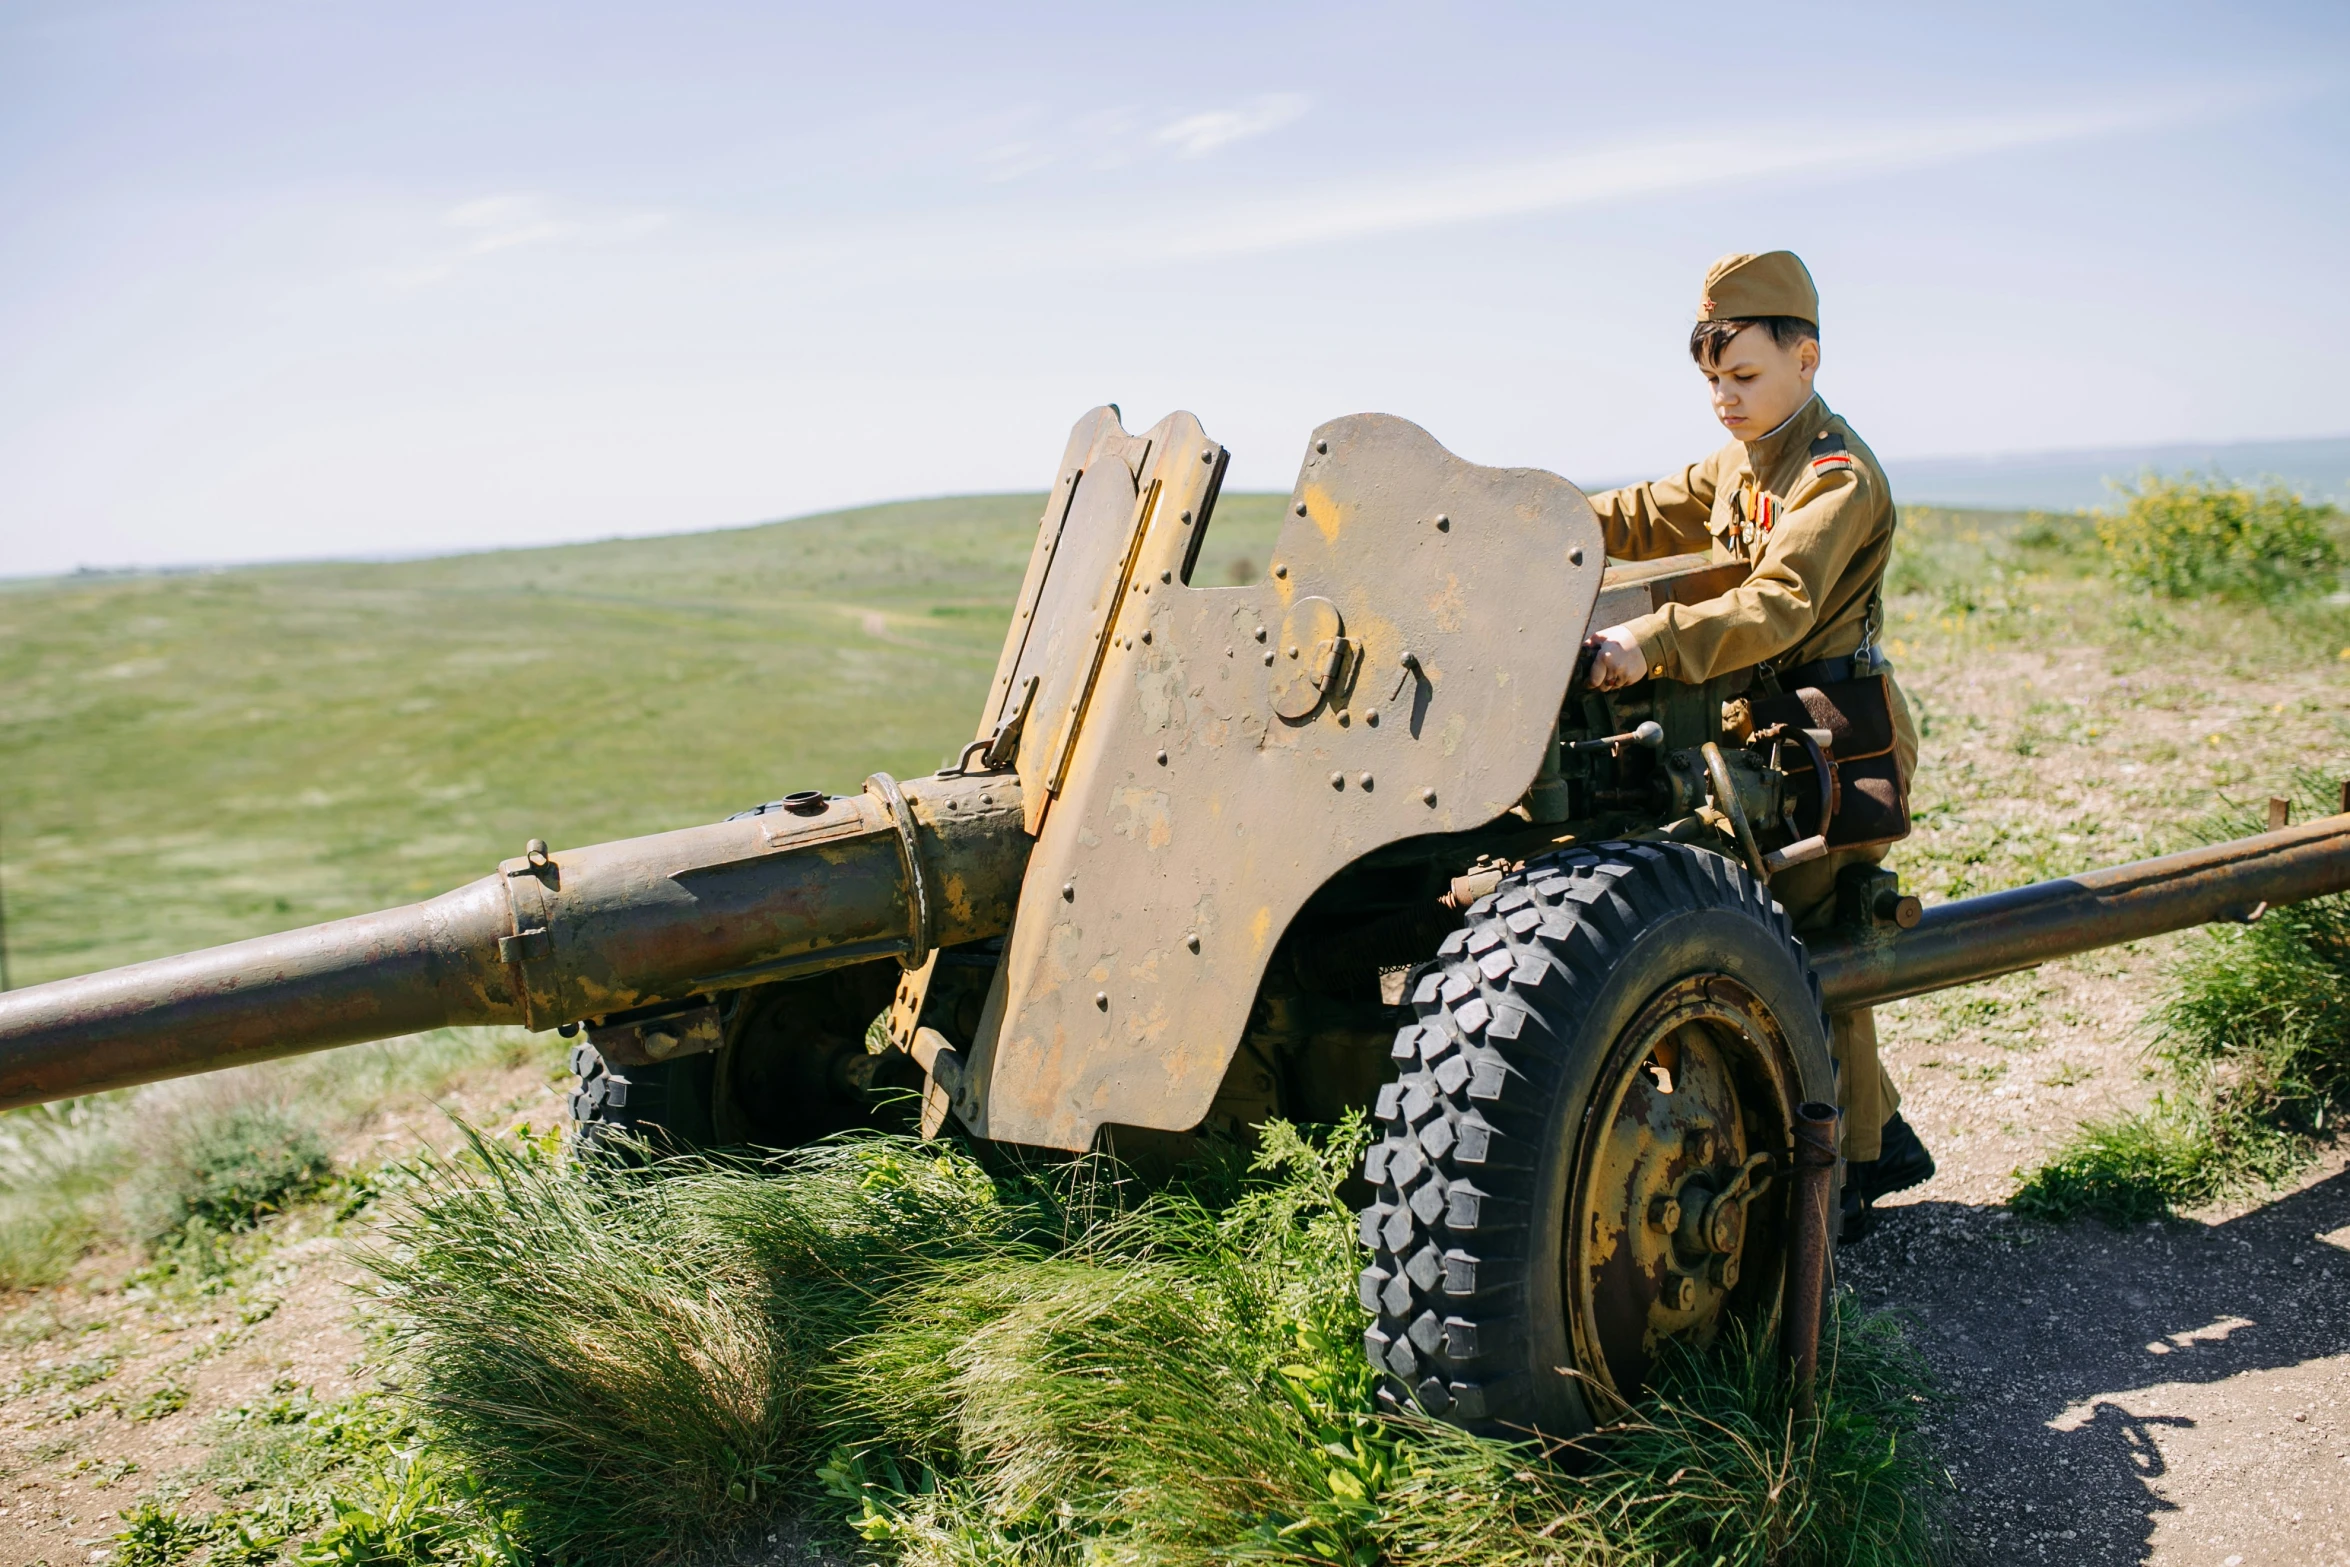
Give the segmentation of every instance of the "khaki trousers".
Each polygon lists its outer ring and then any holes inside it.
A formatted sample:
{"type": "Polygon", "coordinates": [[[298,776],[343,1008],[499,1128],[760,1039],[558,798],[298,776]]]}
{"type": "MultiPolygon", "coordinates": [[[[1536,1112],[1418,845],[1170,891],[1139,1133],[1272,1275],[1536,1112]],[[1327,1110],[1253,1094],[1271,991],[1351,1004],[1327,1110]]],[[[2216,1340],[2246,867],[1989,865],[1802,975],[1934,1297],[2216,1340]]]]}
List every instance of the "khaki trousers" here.
{"type": "MultiPolygon", "coordinates": [[[[1842,1153],[1848,1161],[1869,1161],[1880,1156],[1882,1129],[1900,1107],[1900,1094],[1880,1061],[1872,1009],[1862,1008],[1830,1014],[1830,1052],[1837,1069],[1837,1102],[1841,1112],[1842,1153]]],[[[1880,864],[1891,846],[1847,850],[1776,874],[1769,889],[1787,911],[1798,934],[1807,936],[1833,926],[1836,876],[1846,866],[1880,864]]],[[[1897,682],[1890,682],[1897,769],[1905,799],[1918,755],[1918,735],[1897,682]]]]}

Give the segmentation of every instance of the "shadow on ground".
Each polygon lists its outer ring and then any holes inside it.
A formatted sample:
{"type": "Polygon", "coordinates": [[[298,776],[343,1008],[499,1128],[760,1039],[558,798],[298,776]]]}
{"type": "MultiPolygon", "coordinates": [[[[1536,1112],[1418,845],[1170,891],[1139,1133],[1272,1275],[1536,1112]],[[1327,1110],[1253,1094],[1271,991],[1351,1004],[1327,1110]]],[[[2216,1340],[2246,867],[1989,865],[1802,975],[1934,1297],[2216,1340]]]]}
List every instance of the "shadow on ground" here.
{"type": "Polygon", "coordinates": [[[2191,1506],[2222,1534],[2197,1526],[2198,1545],[2268,1524],[2231,1525],[2233,1512],[2273,1522],[2275,1537],[2227,1542],[2230,1562],[2350,1560],[2350,1469],[2343,1463],[2338,1388],[2328,1386],[2321,1424],[2293,1423],[2303,1390],[2254,1376],[2350,1353],[2350,1253],[2316,1238],[2350,1224],[2350,1172],[2341,1173],[2229,1222],[2148,1224],[2120,1232],[2093,1221],[2050,1227],[2016,1219],[2003,1209],[1927,1201],[1887,1210],[1875,1235],[1838,1255],[1841,1280],[1869,1304],[1907,1316],[1948,1400],[1935,1422],[1960,1492],[1960,1531],[1984,1561],[2150,1562],[2163,1516],[2191,1506]],[[2260,1495],[2214,1453],[2227,1455],[2277,1489],[2260,1495]],[[2191,1447],[2206,1474],[2175,1473],[2171,1454],[2191,1447]],[[2206,1413],[2142,1413],[2183,1404],[2206,1413]],[[2182,1399],[2176,1385],[2205,1390],[2182,1399]]]}

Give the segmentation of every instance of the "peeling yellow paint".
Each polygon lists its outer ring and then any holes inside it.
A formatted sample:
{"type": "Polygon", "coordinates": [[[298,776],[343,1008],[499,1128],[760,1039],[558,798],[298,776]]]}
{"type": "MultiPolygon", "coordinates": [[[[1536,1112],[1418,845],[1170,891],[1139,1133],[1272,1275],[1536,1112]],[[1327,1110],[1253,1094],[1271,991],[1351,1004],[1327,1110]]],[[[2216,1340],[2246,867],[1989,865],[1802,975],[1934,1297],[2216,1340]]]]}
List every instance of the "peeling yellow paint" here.
{"type": "Polygon", "coordinates": [[[1164,791],[1127,786],[1116,790],[1109,812],[1109,826],[1120,836],[1154,850],[1166,848],[1173,838],[1170,796],[1164,791]]]}
{"type": "Polygon", "coordinates": [[[1347,509],[1318,484],[1307,484],[1302,491],[1302,497],[1307,510],[1307,517],[1318,529],[1326,543],[1334,545],[1345,523],[1347,509]]]}
{"type": "Polygon", "coordinates": [[[1428,611],[1433,618],[1438,630],[1447,633],[1457,633],[1466,622],[1467,605],[1458,576],[1448,573],[1442,590],[1430,596],[1426,602],[1428,611]]]}

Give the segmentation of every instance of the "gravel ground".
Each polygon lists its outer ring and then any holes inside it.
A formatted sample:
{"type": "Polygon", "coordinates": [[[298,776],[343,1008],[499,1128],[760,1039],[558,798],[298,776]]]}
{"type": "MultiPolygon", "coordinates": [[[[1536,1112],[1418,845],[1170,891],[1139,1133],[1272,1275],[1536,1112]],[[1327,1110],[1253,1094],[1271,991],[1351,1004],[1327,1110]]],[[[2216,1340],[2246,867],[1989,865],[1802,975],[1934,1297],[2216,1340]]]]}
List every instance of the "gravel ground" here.
{"type": "Polygon", "coordinates": [[[1927,1195],[1888,1212],[1875,1234],[1839,1256],[1842,1280],[1870,1304],[1900,1310],[1939,1376],[1945,1400],[1934,1425],[1959,1488],[1961,1532],[1987,1562],[2350,1564],[2350,1170],[2337,1154],[2290,1194],[2229,1217],[2141,1226],[2119,1233],[2093,1222],[2053,1228],[2016,1219],[2002,1209],[1927,1195]]]}

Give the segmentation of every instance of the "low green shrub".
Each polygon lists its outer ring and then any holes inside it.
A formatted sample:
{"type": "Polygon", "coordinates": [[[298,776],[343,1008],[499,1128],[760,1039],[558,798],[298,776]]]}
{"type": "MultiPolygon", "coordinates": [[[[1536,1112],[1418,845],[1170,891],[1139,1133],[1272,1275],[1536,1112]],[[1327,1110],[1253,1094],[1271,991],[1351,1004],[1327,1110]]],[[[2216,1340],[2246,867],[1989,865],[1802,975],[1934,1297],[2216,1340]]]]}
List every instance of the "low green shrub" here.
{"type": "Polygon", "coordinates": [[[2019,555],[2030,562],[2054,566],[2060,563],[2081,564],[2094,559],[2098,542],[2095,515],[2083,512],[2065,512],[2027,511],[2012,541],[2019,555]]]}
{"type": "Polygon", "coordinates": [[[2219,597],[2267,602],[2333,586],[2341,552],[2331,528],[2336,514],[2331,506],[2308,504],[2278,482],[2254,489],[2191,473],[2172,480],[2151,473],[2122,491],[2123,505],[2098,515],[2097,534],[2111,568],[2124,583],[2170,598],[2219,597]]]}
{"type": "Polygon", "coordinates": [[[483,1508],[468,1476],[424,1443],[412,1417],[381,1394],[362,1393],[324,1401],[292,1382],[279,1382],[265,1397],[217,1416],[219,1439],[204,1462],[123,1512],[124,1527],[115,1535],[116,1562],[131,1567],[175,1567],[186,1561],[217,1567],[522,1567],[527,1563],[496,1514],[483,1508]],[[217,1504],[205,1509],[188,1500],[201,1487],[217,1504]]]}
{"type": "Polygon", "coordinates": [[[319,1128],[305,1116],[269,1099],[195,1098],[144,1173],[135,1202],[146,1238],[159,1243],[195,1226],[218,1235],[251,1229],[265,1217],[321,1190],[333,1173],[333,1162],[319,1128]]]}
{"type": "Polygon", "coordinates": [[[301,1567],[527,1567],[533,1559],[514,1545],[497,1519],[482,1512],[471,1478],[430,1453],[415,1447],[384,1451],[350,1491],[330,1497],[331,1521],[303,1546],[297,1559],[301,1567]]]}
{"type": "Polygon", "coordinates": [[[177,1567],[192,1555],[213,1543],[217,1533],[209,1520],[152,1497],[138,1503],[124,1513],[125,1527],[116,1534],[113,1561],[120,1567],[177,1567]]]}

